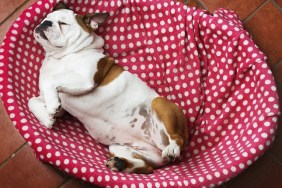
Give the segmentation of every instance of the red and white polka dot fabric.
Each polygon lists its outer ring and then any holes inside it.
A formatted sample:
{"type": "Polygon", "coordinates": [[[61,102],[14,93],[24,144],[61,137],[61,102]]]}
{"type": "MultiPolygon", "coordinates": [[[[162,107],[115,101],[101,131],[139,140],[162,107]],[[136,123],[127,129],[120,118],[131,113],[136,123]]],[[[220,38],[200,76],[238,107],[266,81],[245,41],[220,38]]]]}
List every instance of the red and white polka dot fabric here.
{"type": "Polygon", "coordinates": [[[118,63],[145,81],[160,94],[177,103],[183,110],[187,117],[191,135],[189,149],[184,153],[181,161],[159,169],[150,175],[140,175],[111,172],[104,166],[108,156],[108,148],[95,142],[76,119],[67,115],[57,121],[55,128],[51,130],[45,129],[30,112],[27,106],[28,99],[38,94],[38,74],[44,55],[44,51],[34,39],[32,33],[34,29],[57,2],[53,0],[37,2],[22,13],[12,26],[5,39],[0,52],[0,93],[5,106],[11,119],[22,136],[27,140],[40,160],[49,163],[74,176],[97,185],[113,187],[211,187],[220,184],[241,172],[253,163],[272,143],[276,129],[279,107],[275,84],[271,73],[264,56],[250,38],[249,34],[243,29],[242,24],[234,12],[221,9],[212,14],[202,10],[198,10],[170,0],[154,1],[145,0],[115,1],[102,0],[90,1],[75,0],[65,1],[75,12],[82,14],[107,11],[111,14],[106,23],[97,31],[105,40],[105,54],[115,57],[118,63]]]}

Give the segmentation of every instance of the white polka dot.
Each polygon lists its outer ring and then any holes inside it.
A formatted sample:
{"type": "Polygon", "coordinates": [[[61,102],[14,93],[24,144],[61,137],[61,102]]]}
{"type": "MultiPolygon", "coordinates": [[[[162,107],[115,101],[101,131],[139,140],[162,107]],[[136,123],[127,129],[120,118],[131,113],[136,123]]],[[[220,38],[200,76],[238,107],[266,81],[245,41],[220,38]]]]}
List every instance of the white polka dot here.
{"type": "Polygon", "coordinates": [[[264,138],[267,138],[269,136],[265,133],[263,133],[260,135],[264,138]]]}
{"type": "Polygon", "coordinates": [[[250,152],[253,154],[257,153],[256,152],[256,149],[252,148],[251,148],[250,152]]]}
{"type": "Polygon", "coordinates": [[[89,179],[89,180],[91,183],[94,182],[94,177],[91,176],[89,179]]]}
{"type": "Polygon", "coordinates": [[[81,170],[82,173],[86,173],[87,170],[86,167],[82,167],[81,170]]]}
{"type": "Polygon", "coordinates": [[[61,163],[59,160],[56,160],[56,164],[58,167],[61,163]]]}
{"type": "Polygon", "coordinates": [[[47,155],[47,158],[51,158],[52,156],[51,152],[50,154],[49,152],[47,155]]]}
{"type": "Polygon", "coordinates": [[[56,157],[57,155],[57,157],[61,155],[60,152],[57,151],[55,154],[56,157]]]}
{"type": "Polygon", "coordinates": [[[26,133],[25,135],[24,133],[24,138],[27,139],[30,137],[30,134],[26,133]]]}
{"type": "Polygon", "coordinates": [[[78,171],[78,170],[75,166],[75,169],[74,167],[72,171],[75,175],[78,171]]]}
{"type": "Polygon", "coordinates": [[[41,138],[40,140],[39,138],[35,140],[36,145],[37,144],[41,143],[41,138]]]}
{"type": "Polygon", "coordinates": [[[27,131],[28,130],[28,126],[23,126],[22,129],[23,131],[27,131]]]}
{"type": "Polygon", "coordinates": [[[64,164],[67,164],[65,165],[69,164],[69,159],[65,159],[64,162],[64,164]]]}

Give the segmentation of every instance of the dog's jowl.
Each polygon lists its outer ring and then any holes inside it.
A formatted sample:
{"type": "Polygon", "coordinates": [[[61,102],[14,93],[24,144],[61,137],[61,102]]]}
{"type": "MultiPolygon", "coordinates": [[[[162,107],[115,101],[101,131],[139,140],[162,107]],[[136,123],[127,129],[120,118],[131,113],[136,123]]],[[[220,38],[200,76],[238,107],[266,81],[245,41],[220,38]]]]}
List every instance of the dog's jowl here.
{"type": "Polygon", "coordinates": [[[101,13],[82,15],[77,15],[62,3],[58,3],[50,14],[34,29],[34,36],[36,40],[46,50],[46,55],[40,70],[39,83],[40,96],[34,97],[29,100],[29,108],[41,123],[48,128],[52,128],[56,119],[66,111],[79,119],[84,125],[92,137],[102,144],[108,145],[111,156],[106,162],[106,166],[112,170],[133,173],[152,173],[154,169],[180,158],[180,153],[187,146],[188,134],[185,116],[178,106],[165,98],[160,96],[136,76],[126,71],[114,62],[114,59],[103,54],[104,40],[94,32],[109,17],[109,13],[101,13]]]}

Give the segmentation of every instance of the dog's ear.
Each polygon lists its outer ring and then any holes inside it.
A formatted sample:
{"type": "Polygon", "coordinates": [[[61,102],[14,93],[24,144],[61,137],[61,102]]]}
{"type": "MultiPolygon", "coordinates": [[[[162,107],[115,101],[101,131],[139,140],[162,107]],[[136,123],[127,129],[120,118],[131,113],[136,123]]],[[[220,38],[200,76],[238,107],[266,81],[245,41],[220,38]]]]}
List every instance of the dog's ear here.
{"type": "Polygon", "coordinates": [[[52,11],[56,11],[62,9],[69,9],[69,7],[67,7],[64,3],[60,1],[60,2],[57,3],[54,7],[52,11]]]}
{"type": "Polygon", "coordinates": [[[84,16],[83,17],[83,21],[85,25],[86,26],[93,31],[95,31],[99,26],[103,24],[109,15],[109,13],[94,13],[92,14],[88,14],[84,16]]]}

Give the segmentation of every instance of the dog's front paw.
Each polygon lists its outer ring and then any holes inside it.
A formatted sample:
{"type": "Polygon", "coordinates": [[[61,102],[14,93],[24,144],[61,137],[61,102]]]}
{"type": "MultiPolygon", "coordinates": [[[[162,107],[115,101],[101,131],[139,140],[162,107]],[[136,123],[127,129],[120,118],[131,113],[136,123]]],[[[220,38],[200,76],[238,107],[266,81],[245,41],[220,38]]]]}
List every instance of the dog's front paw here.
{"type": "Polygon", "coordinates": [[[61,106],[60,104],[59,106],[54,109],[53,112],[48,114],[48,118],[45,119],[42,123],[45,127],[50,129],[52,128],[54,123],[55,123],[57,117],[60,117],[64,112],[64,111],[61,106]]]}
{"type": "Polygon", "coordinates": [[[52,129],[53,125],[55,122],[55,118],[50,116],[49,116],[48,117],[43,119],[42,121],[41,119],[41,124],[43,124],[46,128],[51,129],[52,129]]]}
{"type": "Polygon", "coordinates": [[[162,152],[162,158],[167,161],[169,162],[173,161],[179,157],[180,155],[180,148],[175,142],[171,142],[162,152]]]}
{"type": "Polygon", "coordinates": [[[111,157],[106,163],[106,165],[110,170],[115,171],[123,171],[126,167],[126,161],[122,159],[121,159],[118,157],[111,157]]]}
{"type": "Polygon", "coordinates": [[[58,103],[49,104],[45,107],[47,107],[47,111],[49,115],[49,116],[54,117],[58,116],[62,110],[61,104],[60,102],[56,102],[58,103]]]}

